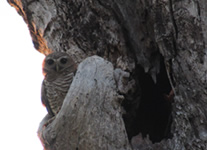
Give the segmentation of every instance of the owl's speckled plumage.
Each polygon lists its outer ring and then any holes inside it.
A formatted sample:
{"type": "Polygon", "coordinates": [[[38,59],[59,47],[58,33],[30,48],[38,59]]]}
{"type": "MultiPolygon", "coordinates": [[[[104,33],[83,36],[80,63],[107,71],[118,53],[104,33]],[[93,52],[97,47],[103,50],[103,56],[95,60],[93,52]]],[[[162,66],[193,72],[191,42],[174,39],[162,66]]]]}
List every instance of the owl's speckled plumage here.
{"type": "Polygon", "coordinates": [[[53,116],[55,116],[59,111],[62,105],[64,99],[72,82],[75,73],[77,69],[77,65],[76,64],[73,60],[67,53],[63,52],[55,52],[53,53],[52,53],[47,56],[46,57],[43,62],[43,73],[45,77],[42,83],[41,98],[43,105],[45,105],[49,114],[53,116]]]}

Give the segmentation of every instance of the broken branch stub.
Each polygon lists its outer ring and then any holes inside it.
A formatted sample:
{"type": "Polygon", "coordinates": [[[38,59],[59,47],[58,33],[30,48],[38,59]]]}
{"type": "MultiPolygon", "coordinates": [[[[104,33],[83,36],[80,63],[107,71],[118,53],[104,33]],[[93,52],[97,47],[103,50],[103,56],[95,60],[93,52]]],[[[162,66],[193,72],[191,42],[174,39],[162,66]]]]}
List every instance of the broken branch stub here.
{"type": "Polygon", "coordinates": [[[47,119],[43,119],[38,130],[38,134],[46,150],[64,150],[68,149],[89,150],[105,149],[122,150],[126,150],[131,149],[128,141],[122,116],[120,101],[120,95],[117,94],[117,88],[114,79],[113,73],[114,69],[111,63],[97,56],[93,56],[84,60],[79,66],[70,88],[60,111],[52,122],[46,127],[43,126],[47,119]]]}

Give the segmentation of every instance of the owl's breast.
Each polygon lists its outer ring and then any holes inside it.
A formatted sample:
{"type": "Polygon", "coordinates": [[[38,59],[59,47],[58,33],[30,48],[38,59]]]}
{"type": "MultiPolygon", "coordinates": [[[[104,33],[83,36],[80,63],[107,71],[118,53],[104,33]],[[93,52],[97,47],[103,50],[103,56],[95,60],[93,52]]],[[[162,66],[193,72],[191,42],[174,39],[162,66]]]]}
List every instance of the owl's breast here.
{"type": "Polygon", "coordinates": [[[73,73],[70,73],[63,75],[56,78],[55,80],[48,82],[45,83],[46,89],[46,94],[48,101],[48,102],[53,113],[56,115],[59,111],[61,107],[67,93],[71,84],[74,75],[73,73]]]}

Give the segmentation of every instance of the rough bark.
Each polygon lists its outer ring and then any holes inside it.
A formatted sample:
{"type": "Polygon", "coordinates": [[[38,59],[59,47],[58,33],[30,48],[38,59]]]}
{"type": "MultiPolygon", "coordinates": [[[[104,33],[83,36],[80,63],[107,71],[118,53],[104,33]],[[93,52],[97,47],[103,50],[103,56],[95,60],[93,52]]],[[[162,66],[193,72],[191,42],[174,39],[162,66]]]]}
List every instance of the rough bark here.
{"type": "MultiPolygon", "coordinates": [[[[199,1],[195,0],[158,0],[154,1],[134,0],[107,0],[103,1],[97,0],[49,0],[45,1],[41,0],[8,0],[9,3],[16,8],[19,14],[23,16],[24,20],[28,24],[35,48],[42,53],[47,54],[53,51],[65,51],[71,54],[79,64],[84,59],[95,54],[100,56],[109,61],[113,64],[114,68],[119,68],[115,74],[118,74],[117,90],[124,98],[122,104],[126,112],[123,116],[128,137],[132,144],[134,149],[142,149],[191,150],[203,150],[207,149],[207,112],[206,71],[207,59],[206,48],[207,38],[206,34],[207,26],[207,3],[203,0],[199,1]],[[167,95],[171,90],[175,94],[172,105],[171,106],[172,94],[167,95]]],[[[80,123],[86,124],[87,119],[80,123]]],[[[64,129],[64,131],[71,131],[71,129],[64,129]]],[[[109,124],[114,125],[114,120],[109,124]]],[[[65,101],[63,108],[67,106],[65,101]]],[[[90,134],[86,139],[90,140],[90,134]]],[[[63,110],[61,115],[65,116],[63,110]]],[[[97,141],[91,144],[96,145],[97,141]]],[[[67,136],[63,134],[58,136],[67,136]]],[[[81,104],[82,99],[79,98],[81,104]]],[[[121,130],[122,123],[119,128],[121,130]]],[[[73,107],[69,105],[66,107],[73,107]]]]}

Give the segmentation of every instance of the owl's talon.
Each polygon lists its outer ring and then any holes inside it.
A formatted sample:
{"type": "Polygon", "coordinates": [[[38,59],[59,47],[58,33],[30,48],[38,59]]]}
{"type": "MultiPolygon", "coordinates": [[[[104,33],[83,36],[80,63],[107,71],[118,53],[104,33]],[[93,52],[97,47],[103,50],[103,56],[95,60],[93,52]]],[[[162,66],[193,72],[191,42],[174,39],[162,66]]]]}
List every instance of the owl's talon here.
{"type": "Polygon", "coordinates": [[[55,118],[55,116],[54,116],[48,120],[43,126],[43,128],[48,126],[55,118]]]}

